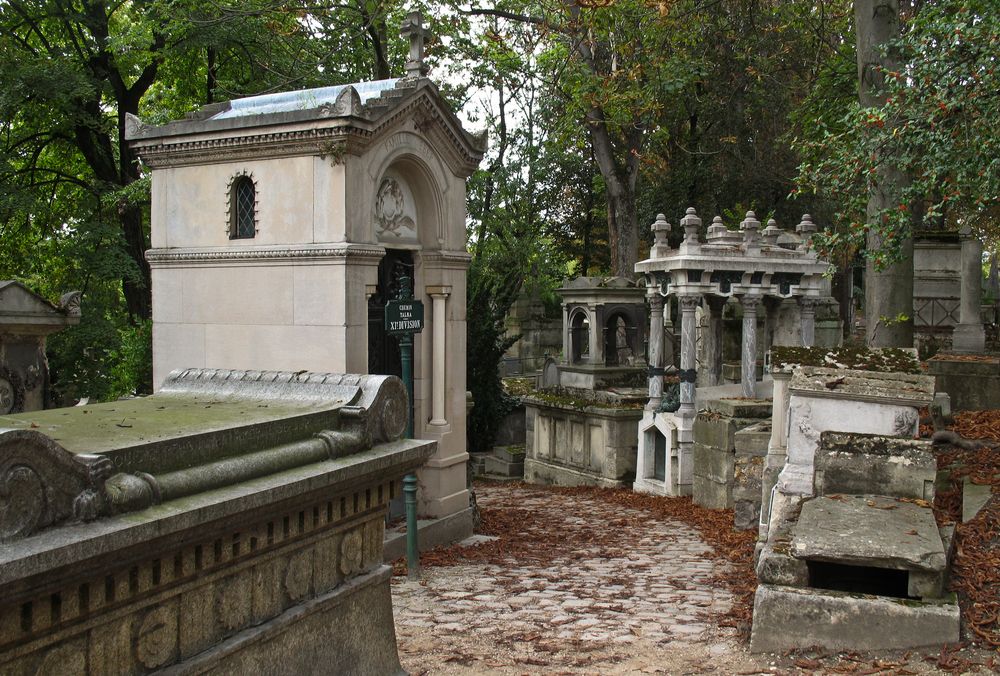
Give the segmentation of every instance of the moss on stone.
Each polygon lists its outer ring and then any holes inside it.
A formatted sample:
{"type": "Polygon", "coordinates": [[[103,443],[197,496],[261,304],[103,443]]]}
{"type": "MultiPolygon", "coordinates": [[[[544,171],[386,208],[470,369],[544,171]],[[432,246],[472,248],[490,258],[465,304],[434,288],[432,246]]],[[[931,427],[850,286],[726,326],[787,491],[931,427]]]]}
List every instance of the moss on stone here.
{"type": "Polygon", "coordinates": [[[786,369],[796,366],[832,367],[875,372],[897,372],[915,374],[921,373],[919,364],[912,352],[898,348],[871,348],[851,346],[843,346],[834,348],[790,346],[773,346],[771,350],[772,369],[786,369]]]}

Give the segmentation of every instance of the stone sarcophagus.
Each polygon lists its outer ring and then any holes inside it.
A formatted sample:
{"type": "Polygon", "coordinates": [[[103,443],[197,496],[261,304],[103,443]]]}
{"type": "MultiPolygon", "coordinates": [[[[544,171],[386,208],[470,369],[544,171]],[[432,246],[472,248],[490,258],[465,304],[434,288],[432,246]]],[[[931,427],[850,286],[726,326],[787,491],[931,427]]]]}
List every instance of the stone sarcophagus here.
{"type": "Polygon", "coordinates": [[[399,673],[388,582],[391,570],[382,564],[384,518],[389,500],[399,492],[401,476],[418,468],[435,450],[435,442],[403,440],[407,406],[405,387],[396,377],[302,373],[188,370],[172,373],[156,396],[0,418],[0,672],[7,674],[135,674],[164,669],[172,673],[399,673]]]}

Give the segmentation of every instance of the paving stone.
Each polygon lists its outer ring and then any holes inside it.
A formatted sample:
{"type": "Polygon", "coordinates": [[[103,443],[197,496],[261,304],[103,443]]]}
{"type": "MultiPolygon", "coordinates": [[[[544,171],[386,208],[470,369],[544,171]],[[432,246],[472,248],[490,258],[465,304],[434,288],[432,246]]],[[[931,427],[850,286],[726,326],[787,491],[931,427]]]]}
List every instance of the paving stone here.
{"type": "Polygon", "coordinates": [[[595,547],[567,552],[567,558],[545,566],[519,565],[511,569],[493,565],[463,567],[478,571],[476,580],[458,585],[451,580],[453,568],[426,569],[423,584],[400,582],[393,585],[393,600],[398,627],[414,627],[425,632],[428,625],[452,637],[460,630],[472,632],[488,641],[490,635],[538,634],[541,640],[562,642],[583,641],[590,645],[629,645],[640,641],[667,646],[675,642],[696,641],[717,630],[707,614],[728,611],[732,598],[711,579],[722,569],[706,557],[712,551],[694,530],[681,523],[648,519],[642,513],[589,501],[585,510],[576,504],[576,497],[508,487],[477,487],[477,500],[485,509],[506,499],[505,506],[565,515],[562,527],[595,530],[607,527],[608,522],[625,517],[630,525],[623,529],[621,549],[595,547]],[[420,599],[434,599],[431,605],[420,599]]]}

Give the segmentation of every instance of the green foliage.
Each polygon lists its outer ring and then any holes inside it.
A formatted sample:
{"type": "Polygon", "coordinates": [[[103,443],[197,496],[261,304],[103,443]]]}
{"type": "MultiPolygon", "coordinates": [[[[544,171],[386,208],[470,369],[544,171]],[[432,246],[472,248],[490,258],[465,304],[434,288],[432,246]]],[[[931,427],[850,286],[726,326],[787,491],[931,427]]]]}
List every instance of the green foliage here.
{"type": "Polygon", "coordinates": [[[487,261],[486,257],[477,257],[469,268],[467,308],[468,319],[467,366],[468,386],[473,396],[473,407],[467,419],[468,451],[473,452],[490,451],[504,417],[516,406],[516,399],[504,391],[499,369],[499,364],[508,348],[516,342],[517,336],[506,336],[505,317],[516,296],[519,281],[512,279],[496,280],[496,270],[490,269],[490,263],[500,264],[499,260],[487,261]]]}
{"type": "Polygon", "coordinates": [[[113,364],[110,372],[110,397],[150,394],[149,384],[152,383],[152,320],[146,320],[137,325],[129,326],[119,332],[121,345],[109,355],[113,364]]]}
{"type": "Polygon", "coordinates": [[[914,226],[969,226],[988,239],[997,240],[996,215],[1000,199],[1000,137],[996,127],[1000,114],[1000,77],[996,61],[1000,50],[1000,16],[990,0],[945,0],[924,4],[906,26],[903,36],[888,47],[897,63],[903,64],[898,71],[881,72],[886,82],[886,105],[867,109],[857,102],[856,88],[851,95],[845,91],[846,72],[839,78],[841,83],[816,89],[810,109],[815,114],[794,145],[803,154],[798,180],[802,191],[838,200],[840,206],[835,215],[836,228],[820,240],[826,249],[864,245],[868,231],[880,236],[882,247],[865,252],[881,268],[897,258],[901,242],[911,234],[914,226]],[[895,202],[870,217],[865,213],[869,194],[891,187],[891,166],[908,171],[908,181],[898,187],[895,202]],[[832,90],[841,93],[837,98],[829,96],[832,90]]]}
{"type": "Polygon", "coordinates": [[[148,219],[149,181],[123,141],[125,113],[137,114],[154,125],[175,119],[205,103],[249,94],[378,78],[400,72],[406,46],[395,32],[405,11],[403,4],[357,0],[334,7],[309,3],[249,0],[206,3],[193,0],[157,0],[65,2],[54,0],[0,2],[0,278],[17,278],[52,299],[71,289],[84,291],[81,325],[53,336],[48,343],[57,400],[68,404],[80,396],[101,399],[150,390],[149,269],[143,257],[149,245],[148,219]]]}

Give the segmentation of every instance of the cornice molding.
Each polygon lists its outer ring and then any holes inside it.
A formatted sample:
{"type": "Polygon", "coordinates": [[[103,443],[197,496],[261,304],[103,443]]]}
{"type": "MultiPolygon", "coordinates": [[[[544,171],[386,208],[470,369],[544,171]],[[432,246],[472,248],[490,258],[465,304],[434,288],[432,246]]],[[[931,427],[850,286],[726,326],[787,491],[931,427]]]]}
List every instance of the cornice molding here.
{"type": "Polygon", "coordinates": [[[385,248],[378,245],[356,244],[333,244],[317,246],[266,246],[217,249],[191,248],[160,248],[147,250],[145,257],[152,267],[159,267],[197,263],[237,263],[284,262],[308,260],[321,260],[368,259],[378,262],[385,254],[385,248]]]}

